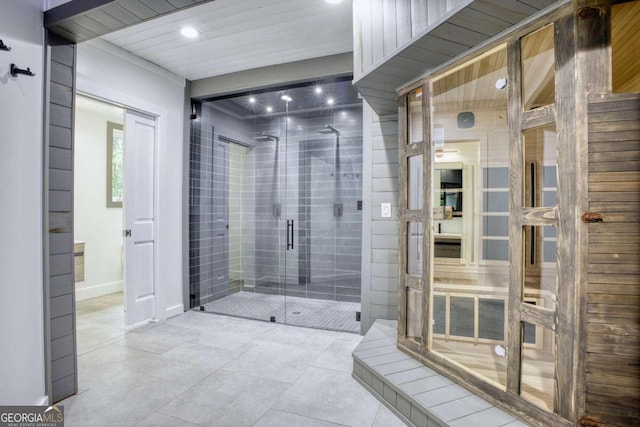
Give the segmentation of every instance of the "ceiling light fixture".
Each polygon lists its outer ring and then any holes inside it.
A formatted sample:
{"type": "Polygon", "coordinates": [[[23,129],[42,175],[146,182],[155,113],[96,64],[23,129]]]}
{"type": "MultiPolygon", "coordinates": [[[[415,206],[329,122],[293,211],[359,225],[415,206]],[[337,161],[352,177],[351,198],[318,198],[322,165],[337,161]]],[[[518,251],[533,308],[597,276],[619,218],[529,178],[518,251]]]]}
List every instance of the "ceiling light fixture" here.
{"type": "Polygon", "coordinates": [[[318,87],[315,87],[315,93],[318,94],[322,93],[322,88],[320,86],[316,86],[318,87]]]}
{"type": "Polygon", "coordinates": [[[327,100],[327,104],[329,105],[333,105],[334,103],[334,99],[332,98],[328,98],[327,100]]]}
{"type": "Polygon", "coordinates": [[[266,109],[267,112],[270,113],[274,110],[273,109],[271,106],[267,106],[266,109]]]}
{"type": "Polygon", "coordinates": [[[255,97],[250,97],[249,99],[249,103],[254,104],[256,101],[255,97]]]}
{"type": "Polygon", "coordinates": [[[192,39],[197,38],[200,34],[195,28],[191,27],[185,27],[181,28],[180,33],[183,37],[192,39]]]}
{"type": "Polygon", "coordinates": [[[283,101],[288,102],[292,101],[292,98],[289,96],[285,94],[286,95],[282,95],[281,98],[283,101]]]}

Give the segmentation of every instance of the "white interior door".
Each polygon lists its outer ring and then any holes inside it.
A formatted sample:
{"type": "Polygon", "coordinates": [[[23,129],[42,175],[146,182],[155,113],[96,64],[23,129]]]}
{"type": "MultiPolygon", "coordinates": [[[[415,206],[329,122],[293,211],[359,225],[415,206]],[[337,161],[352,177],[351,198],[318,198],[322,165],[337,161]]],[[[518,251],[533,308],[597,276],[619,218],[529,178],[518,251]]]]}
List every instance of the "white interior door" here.
{"type": "Polygon", "coordinates": [[[155,120],[151,117],[128,111],[125,118],[124,171],[124,187],[125,255],[125,316],[127,325],[131,325],[153,318],[157,302],[155,272],[155,172],[155,143],[156,139],[155,120]]]}

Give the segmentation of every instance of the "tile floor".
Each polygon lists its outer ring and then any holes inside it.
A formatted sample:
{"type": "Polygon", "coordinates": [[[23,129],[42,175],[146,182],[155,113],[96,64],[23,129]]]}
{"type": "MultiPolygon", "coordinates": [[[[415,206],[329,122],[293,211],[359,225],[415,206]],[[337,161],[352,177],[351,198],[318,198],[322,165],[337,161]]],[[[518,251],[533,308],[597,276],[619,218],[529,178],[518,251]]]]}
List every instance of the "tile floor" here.
{"type": "Polygon", "coordinates": [[[247,318],[269,321],[271,316],[275,317],[277,322],[292,325],[338,331],[360,333],[360,322],[356,320],[356,312],[360,311],[361,307],[359,303],[335,301],[247,292],[238,292],[204,305],[206,311],[221,314],[227,314],[247,318]]]}
{"type": "Polygon", "coordinates": [[[177,426],[261,426],[356,426],[397,427],[405,425],[351,377],[352,352],[362,338],[355,334],[311,329],[190,311],[160,323],[152,323],[128,332],[123,325],[122,294],[116,294],[77,303],[79,394],[63,401],[67,426],[177,426]]]}

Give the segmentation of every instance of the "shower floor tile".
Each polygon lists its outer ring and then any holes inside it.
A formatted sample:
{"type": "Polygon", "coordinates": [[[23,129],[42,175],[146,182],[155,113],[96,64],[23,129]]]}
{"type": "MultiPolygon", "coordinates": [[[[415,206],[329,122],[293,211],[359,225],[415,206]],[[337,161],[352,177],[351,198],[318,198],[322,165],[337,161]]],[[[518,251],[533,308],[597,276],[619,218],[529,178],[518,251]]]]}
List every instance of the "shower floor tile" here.
{"type": "Polygon", "coordinates": [[[360,303],[344,302],[284,296],[247,292],[238,292],[204,305],[206,312],[270,321],[271,315],[275,317],[277,323],[285,323],[291,325],[329,330],[360,333],[360,322],[356,320],[356,312],[360,311],[361,307],[360,303]]]}

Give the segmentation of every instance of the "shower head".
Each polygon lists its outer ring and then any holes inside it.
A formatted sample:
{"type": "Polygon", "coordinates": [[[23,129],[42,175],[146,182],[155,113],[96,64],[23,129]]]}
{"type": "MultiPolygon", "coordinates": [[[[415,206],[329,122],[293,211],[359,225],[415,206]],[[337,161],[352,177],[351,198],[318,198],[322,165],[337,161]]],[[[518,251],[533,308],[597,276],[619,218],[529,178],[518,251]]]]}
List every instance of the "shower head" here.
{"type": "Polygon", "coordinates": [[[274,140],[277,142],[278,142],[280,138],[274,135],[272,135],[266,132],[262,132],[261,136],[254,137],[254,140],[261,141],[265,141],[274,140]]]}
{"type": "Polygon", "coordinates": [[[329,125],[326,125],[326,128],[318,131],[317,132],[321,134],[333,134],[340,135],[340,132],[336,129],[333,127],[329,125]]]}

